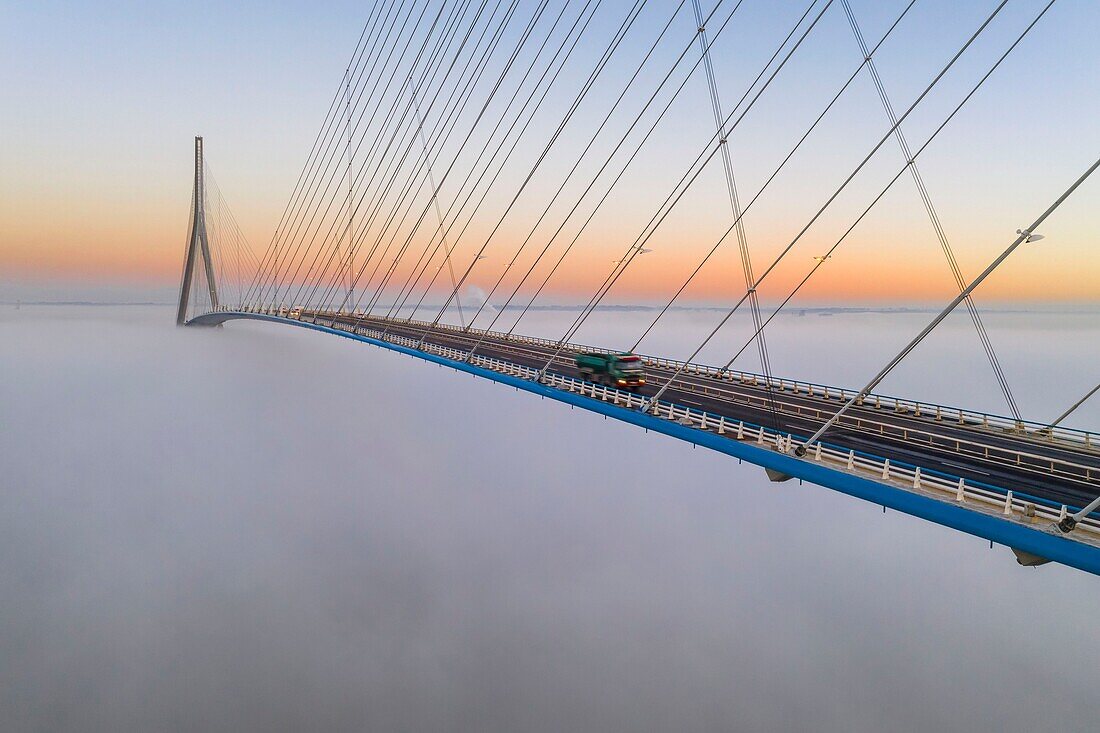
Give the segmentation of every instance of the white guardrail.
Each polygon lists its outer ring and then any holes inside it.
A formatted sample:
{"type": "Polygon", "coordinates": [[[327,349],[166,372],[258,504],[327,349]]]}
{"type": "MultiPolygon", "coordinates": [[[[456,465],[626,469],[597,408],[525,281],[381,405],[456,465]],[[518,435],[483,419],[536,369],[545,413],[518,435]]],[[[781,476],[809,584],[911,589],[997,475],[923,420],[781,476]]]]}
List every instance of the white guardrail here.
{"type": "MultiPolygon", "coordinates": [[[[968,484],[963,478],[952,480],[922,471],[920,467],[901,466],[882,459],[817,443],[803,460],[826,464],[831,468],[932,497],[1042,528],[1065,518],[1070,511],[1065,505],[1055,508],[1021,499],[1010,490],[1003,493],[968,484]]],[[[788,453],[795,436],[758,425],[734,420],[661,400],[650,407],[653,415],[688,427],[715,432],[734,440],[747,441],[788,453]]],[[[647,398],[634,393],[554,373],[546,373],[542,383],[552,387],[627,408],[639,409],[647,398]]],[[[431,343],[419,344],[421,350],[458,362],[465,362],[485,369],[531,381],[538,378],[540,370],[511,362],[431,343]]],[[[419,340],[367,327],[336,323],[332,328],[412,348],[418,347],[419,340]]],[[[1088,516],[1076,526],[1082,532],[1071,537],[1100,546],[1100,521],[1088,516]]]]}

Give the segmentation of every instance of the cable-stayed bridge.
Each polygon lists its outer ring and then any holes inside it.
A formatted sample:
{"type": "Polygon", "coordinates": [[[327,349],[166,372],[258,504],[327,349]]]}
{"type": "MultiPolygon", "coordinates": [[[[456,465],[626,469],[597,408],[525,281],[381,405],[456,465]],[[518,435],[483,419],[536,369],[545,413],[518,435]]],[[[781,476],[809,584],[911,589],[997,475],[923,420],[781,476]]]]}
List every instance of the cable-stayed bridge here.
{"type": "Polygon", "coordinates": [[[772,481],[806,480],[1005,545],[1027,566],[1055,561],[1100,574],[1100,436],[1061,424],[1095,389],[1053,421],[1030,421],[1024,417],[972,294],[1017,250],[1043,238],[1038,229],[1092,176],[1100,161],[1085,165],[1013,234],[980,274],[965,276],[917,160],[1044,21],[1054,1],[1010,13],[1008,1],[990,3],[912,100],[897,108],[875,61],[921,12],[918,0],[895,3],[870,41],[850,0],[814,0],[749,12],[750,0],[666,4],[520,0],[503,3],[381,0],[374,5],[271,242],[262,254],[251,248],[216,185],[197,137],[191,223],[177,315],[179,325],[212,326],[244,318],[293,325],[354,339],[503,383],[722,452],[764,468],[772,481]],[[773,370],[766,337],[772,323],[900,181],[911,182],[957,293],[865,386],[853,389],[794,380],[773,370]],[[845,170],[822,176],[821,201],[780,246],[755,246],[745,217],[863,83],[882,123],[845,170]],[[965,309],[1010,417],[879,394],[878,385],[954,311],[965,309]],[[782,152],[746,197],[737,163],[738,133],[813,48],[844,30],[855,54],[782,152]],[[714,228],[692,235],[705,242],[688,270],[667,274],[670,296],[633,344],[579,345],[575,337],[654,248],[668,244],[668,230],[692,224],[700,211],[713,218],[714,228]],[[694,351],[674,358],[645,354],[641,345],[667,314],[715,269],[721,274],[729,307],[694,351]],[[559,339],[522,336],[522,320],[572,269],[581,268],[593,291],[559,339]],[[800,276],[779,286],[774,275],[850,195],[866,197],[800,276]],[[916,144],[902,128],[946,77],[964,88],[916,144]],[[645,371],[642,385],[577,366],[577,356],[637,353],[645,371]],[[739,312],[749,319],[748,338],[724,365],[705,365],[699,356],[739,312]],[[776,33],[765,49],[739,60],[742,74],[729,74],[728,45],[739,24],[776,33]],[[638,213],[636,176],[645,172],[652,208],[638,213]],[[618,257],[595,274],[591,250],[618,257]],[[606,218],[628,232],[607,245],[606,218]],[[759,367],[748,371],[732,366],[747,350],[759,367]],[[663,168],[644,167],[655,146],[663,168]],[[669,149],[683,160],[668,170],[669,149]],[[762,294],[775,298],[776,307],[761,306],[762,294]],[[488,277],[481,260],[498,261],[488,277]]]}

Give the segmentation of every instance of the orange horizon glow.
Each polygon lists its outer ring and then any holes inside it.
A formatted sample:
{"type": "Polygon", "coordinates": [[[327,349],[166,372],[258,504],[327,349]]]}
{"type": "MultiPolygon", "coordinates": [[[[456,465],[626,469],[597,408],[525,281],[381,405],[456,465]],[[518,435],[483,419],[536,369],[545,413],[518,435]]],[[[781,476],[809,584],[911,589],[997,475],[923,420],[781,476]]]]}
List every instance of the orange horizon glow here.
{"type": "MultiPolygon", "coordinates": [[[[80,280],[92,285],[125,283],[157,287],[177,286],[189,223],[169,194],[136,213],[103,208],[99,195],[81,198],[79,205],[52,216],[43,191],[5,202],[5,209],[26,212],[22,218],[6,214],[0,222],[0,281],[80,280]]],[[[957,293],[938,243],[921,228],[903,238],[893,232],[907,231],[908,219],[887,221],[852,234],[791,302],[943,302],[957,293]]],[[[1064,222],[1051,221],[1048,240],[1022,249],[977,291],[977,300],[994,302],[1091,302],[1100,299],[1100,257],[1091,251],[1092,231],[1079,214],[1064,222]]],[[[654,251],[636,259],[605,303],[665,302],[722,233],[722,227],[696,225],[683,221],[659,231],[650,244],[654,251]]],[[[585,233],[543,295],[544,301],[587,301],[637,234],[637,222],[585,233]]],[[[744,282],[735,242],[728,239],[678,300],[683,303],[732,303],[744,292],[744,282]]],[[[833,242],[825,230],[801,240],[759,289],[763,303],[779,303],[813,266],[812,254],[826,251],[833,242]]],[[[528,231],[514,224],[501,229],[474,270],[468,284],[488,292],[528,231]]],[[[757,276],[789,241],[790,221],[750,226],[750,247],[757,276]]],[[[1009,242],[973,235],[956,248],[965,277],[972,277],[1009,242]]],[[[535,239],[517,262],[492,300],[503,303],[546,239],[535,239]]],[[[472,230],[453,254],[457,271],[464,271],[485,235],[472,230]]],[[[557,242],[521,292],[531,293],[563,246],[557,242]]],[[[271,238],[255,229],[247,235],[258,255],[271,238]]],[[[404,262],[398,270],[398,283],[409,270],[404,262]]],[[[266,210],[250,218],[276,218],[266,210]]]]}
{"type": "MultiPolygon", "coordinates": [[[[176,237],[176,255],[164,248],[148,247],[148,240],[129,240],[101,234],[84,239],[78,247],[27,241],[15,245],[0,241],[0,271],[6,280],[81,280],[91,285],[125,283],[158,287],[177,286],[184,249],[184,236],[176,237]]],[[[878,271],[866,264],[851,268],[839,257],[819,270],[789,305],[807,302],[942,302],[956,294],[944,261],[932,259],[899,271],[878,271]]],[[[1091,271],[1079,272],[1071,281],[1055,269],[1031,270],[1026,277],[993,277],[976,292],[977,300],[996,302],[1092,302],[1100,299],[1100,275],[1091,271]]],[[[647,263],[639,260],[609,294],[606,303],[659,302],[669,299],[698,260],[666,254],[647,263]]],[[[588,300],[614,265],[605,253],[578,254],[568,277],[556,277],[543,295],[546,300],[588,300]]],[[[740,265],[728,260],[708,267],[697,276],[679,300],[684,303],[728,303],[745,292],[740,265]]],[[[795,259],[791,266],[768,277],[760,289],[762,302],[779,303],[813,266],[804,255],[795,259]]],[[[500,268],[475,271],[467,283],[486,291],[496,282],[500,268]]],[[[500,302],[511,293],[522,270],[517,265],[492,298],[500,302]]],[[[538,270],[520,293],[533,291],[532,283],[540,282],[544,271],[538,270]]]]}

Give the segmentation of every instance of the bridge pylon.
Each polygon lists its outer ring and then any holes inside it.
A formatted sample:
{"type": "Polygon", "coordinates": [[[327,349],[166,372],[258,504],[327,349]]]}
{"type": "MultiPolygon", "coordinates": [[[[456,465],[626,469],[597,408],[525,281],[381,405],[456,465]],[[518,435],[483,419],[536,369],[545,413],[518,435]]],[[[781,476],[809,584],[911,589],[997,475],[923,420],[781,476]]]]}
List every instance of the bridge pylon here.
{"type": "Polygon", "coordinates": [[[209,300],[209,307],[211,311],[217,310],[219,304],[213,264],[206,227],[205,206],[206,191],[205,186],[203,140],[202,136],[195,136],[195,162],[192,213],[176,320],[177,325],[185,325],[188,321],[188,310],[194,289],[196,296],[206,296],[209,300]],[[201,260],[201,269],[196,273],[201,260]]]}

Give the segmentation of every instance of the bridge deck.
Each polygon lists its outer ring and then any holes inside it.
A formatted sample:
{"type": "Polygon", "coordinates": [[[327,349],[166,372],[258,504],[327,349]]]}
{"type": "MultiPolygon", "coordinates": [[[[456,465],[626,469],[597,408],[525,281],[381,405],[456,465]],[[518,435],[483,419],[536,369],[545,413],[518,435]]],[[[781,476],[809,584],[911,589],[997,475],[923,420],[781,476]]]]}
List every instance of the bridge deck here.
{"type": "MultiPolygon", "coordinates": [[[[895,400],[892,409],[882,407],[894,398],[870,399],[801,459],[790,454],[791,442],[803,439],[834,412],[846,395],[836,388],[796,389],[795,383],[774,381],[771,394],[755,376],[742,374],[737,379],[694,364],[680,374],[648,415],[640,410],[647,398],[580,379],[572,359],[579,346],[566,347],[540,379],[536,379],[556,348],[552,341],[419,323],[332,313],[271,314],[222,308],[188,321],[197,325],[215,325],[240,318],[290,323],[343,335],[489,378],[726,453],[767,469],[775,480],[797,477],[1014,548],[1020,561],[1029,564],[1047,558],[1100,575],[1100,512],[1087,517],[1070,536],[1052,530],[1052,524],[1100,493],[1100,452],[1085,433],[1070,431],[1053,435],[1036,425],[1007,428],[955,408],[909,411],[910,402],[895,400]]],[[[644,392],[650,395],[676,371],[662,359],[645,357],[651,379],[644,392]]]]}
{"type": "MultiPolygon", "coordinates": [[[[1100,452],[1085,444],[1039,439],[1033,434],[986,428],[980,423],[959,425],[955,420],[882,409],[872,402],[856,407],[825,438],[829,444],[962,478],[969,482],[1000,487],[1058,505],[1082,506],[1100,493],[1100,452]]],[[[765,385],[682,372],[664,394],[666,400],[714,414],[804,436],[812,434],[840,405],[840,390],[828,395],[773,391],[770,397],[765,385]]],[[[502,335],[437,328],[428,332],[425,342],[467,352],[481,339],[476,353],[539,369],[553,356],[553,347],[502,335]]],[[[309,313],[304,318],[366,328],[418,340],[428,331],[420,324],[344,315],[309,313]]],[[[674,369],[648,362],[649,383],[640,392],[649,396],[674,373],[674,369]]],[[[553,361],[553,372],[579,378],[573,359],[575,350],[567,348],[553,361]]]]}

